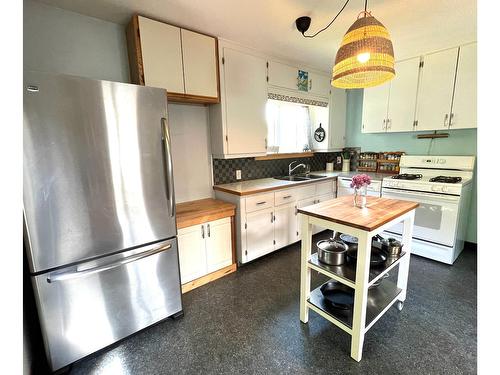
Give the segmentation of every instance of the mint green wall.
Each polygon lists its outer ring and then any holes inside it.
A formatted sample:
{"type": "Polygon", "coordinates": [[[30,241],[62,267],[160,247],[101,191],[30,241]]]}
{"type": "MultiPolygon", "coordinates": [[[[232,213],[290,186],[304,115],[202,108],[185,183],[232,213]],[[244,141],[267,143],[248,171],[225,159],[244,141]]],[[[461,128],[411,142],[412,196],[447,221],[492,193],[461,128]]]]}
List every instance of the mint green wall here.
{"type": "MultiPolygon", "coordinates": [[[[360,147],[364,151],[404,151],[408,154],[421,155],[477,155],[477,130],[473,129],[453,130],[449,131],[451,137],[447,138],[430,140],[428,139],[416,139],[416,133],[389,133],[367,134],[361,133],[362,110],[363,98],[363,89],[357,90],[347,90],[346,146],[351,147],[360,147]]],[[[476,182],[474,179],[473,184],[471,204],[469,215],[469,222],[467,231],[466,240],[472,242],[477,242],[477,198],[476,194],[477,188],[476,182]]]]}

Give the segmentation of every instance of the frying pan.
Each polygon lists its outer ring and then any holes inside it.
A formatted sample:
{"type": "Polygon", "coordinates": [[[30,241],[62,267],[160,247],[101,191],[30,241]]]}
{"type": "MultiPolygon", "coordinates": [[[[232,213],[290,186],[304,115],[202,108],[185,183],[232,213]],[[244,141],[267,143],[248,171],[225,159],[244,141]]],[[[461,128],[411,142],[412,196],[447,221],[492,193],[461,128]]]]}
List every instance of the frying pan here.
{"type": "Polygon", "coordinates": [[[354,300],[354,289],[351,288],[341,283],[334,281],[329,281],[321,286],[320,290],[322,293],[327,304],[331,307],[338,310],[350,310],[353,308],[354,300]]]}

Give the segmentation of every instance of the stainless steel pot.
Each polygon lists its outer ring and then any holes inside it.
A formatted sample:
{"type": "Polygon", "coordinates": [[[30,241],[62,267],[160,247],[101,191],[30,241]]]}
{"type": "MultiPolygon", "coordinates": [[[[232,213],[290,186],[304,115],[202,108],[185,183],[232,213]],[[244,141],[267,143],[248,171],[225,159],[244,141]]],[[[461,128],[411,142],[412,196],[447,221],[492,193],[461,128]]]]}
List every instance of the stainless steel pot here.
{"type": "Polygon", "coordinates": [[[333,239],[329,239],[327,240],[322,240],[317,242],[317,248],[318,258],[320,262],[330,265],[336,266],[345,263],[346,257],[346,253],[348,249],[347,245],[341,241],[333,239]]]}
{"type": "Polygon", "coordinates": [[[382,251],[383,251],[389,256],[399,256],[401,252],[403,247],[402,243],[394,238],[389,238],[383,241],[382,242],[382,251]]]}

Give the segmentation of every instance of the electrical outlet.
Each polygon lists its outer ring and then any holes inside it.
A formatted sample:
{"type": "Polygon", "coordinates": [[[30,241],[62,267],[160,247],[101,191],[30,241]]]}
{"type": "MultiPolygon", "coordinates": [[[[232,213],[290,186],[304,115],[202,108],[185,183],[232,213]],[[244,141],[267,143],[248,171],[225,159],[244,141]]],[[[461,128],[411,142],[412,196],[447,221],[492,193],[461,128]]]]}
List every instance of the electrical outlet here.
{"type": "Polygon", "coordinates": [[[236,179],[239,180],[241,179],[241,170],[236,170],[236,179]]]}

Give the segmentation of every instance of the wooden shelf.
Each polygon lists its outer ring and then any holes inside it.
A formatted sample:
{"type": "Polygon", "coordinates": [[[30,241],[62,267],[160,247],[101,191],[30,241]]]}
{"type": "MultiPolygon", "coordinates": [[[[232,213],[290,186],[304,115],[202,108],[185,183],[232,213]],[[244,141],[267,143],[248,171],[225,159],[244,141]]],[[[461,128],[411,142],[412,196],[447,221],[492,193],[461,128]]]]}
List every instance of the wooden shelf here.
{"type": "Polygon", "coordinates": [[[298,153],[279,153],[269,154],[265,156],[263,156],[255,157],[255,160],[273,160],[278,159],[299,158],[310,158],[314,156],[314,152],[300,152],[298,153]]]}
{"type": "Polygon", "coordinates": [[[388,163],[399,164],[400,160],[396,160],[392,159],[394,160],[384,159],[378,159],[377,162],[380,163],[388,163]]]}
{"type": "MultiPolygon", "coordinates": [[[[394,303],[401,291],[394,283],[388,280],[384,280],[380,285],[369,289],[368,292],[365,329],[370,328],[373,324],[385,311],[389,307],[394,303]]],[[[325,300],[320,290],[321,286],[311,291],[311,293],[308,302],[325,313],[332,318],[350,330],[352,329],[353,310],[340,310],[331,308],[325,300]]]]}
{"type": "MultiPolygon", "coordinates": [[[[355,282],[356,268],[356,264],[350,260],[343,264],[338,266],[333,266],[322,263],[318,259],[318,253],[313,253],[308,263],[309,267],[319,272],[348,286],[353,287],[355,282]]],[[[369,285],[373,284],[377,280],[396,266],[406,254],[406,252],[402,252],[399,256],[392,257],[388,257],[385,263],[376,267],[372,266],[370,267],[369,278],[369,285]]]]}
{"type": "Polygon", "coordinates": [[[357,171],[364,172],[375,172],[378,170],[375,168],[359,167],[357,167],[357,171]]]}

